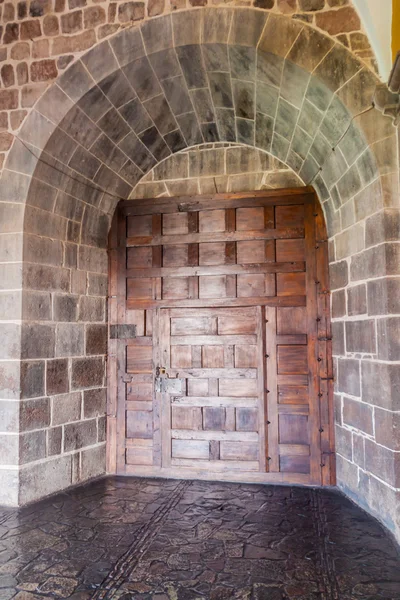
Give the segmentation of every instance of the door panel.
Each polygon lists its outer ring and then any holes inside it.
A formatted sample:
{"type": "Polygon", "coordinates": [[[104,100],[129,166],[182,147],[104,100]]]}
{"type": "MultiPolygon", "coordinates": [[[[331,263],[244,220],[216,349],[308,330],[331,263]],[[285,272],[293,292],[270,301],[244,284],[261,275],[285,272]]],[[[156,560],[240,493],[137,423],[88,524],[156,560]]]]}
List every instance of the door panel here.
{"type": "MultiPolygon", "coordinates": [[[[161,354],[168,362],[162,365],[163,375],[167,382],[174,377],[182,380],[182,393],[178,395],[167,392],[160,394],[163,418],[162,423],[163,467],[180,466],[174,459],[187,459],[186,465],[195,469],[208,470],[211,466],[205,461],[234,460],[243,461],[242,470],[246,472],[246,461],[252,461],[251,470],[255,469],[256,461],[261,472],[265,472],[265,437],[263,425],[265,421],[264,355],[262,331],[264,315],[262,307],[222,309],[203,309],[199,315],[197,309],[161,309],[159,316],[160,324],[160,334],[159,339],[161,354]],[[238,432],[251,432],[252,442],[249,446],[246,434],[229,443],[222,440],[238,432]],[[253,333],[251,345],[247,346],[239,331],[243,328],[243,324],[247,324],[245,328],[253,333]],[[230,331],[237,335],[220,332],[220,318],[224,324],[228,320],[231,324],[230,331]],[[188,334],[182,335],[182,319],[187,324],[188,334]],[[207,336],[204,326],[205,321],[212,325],[207,336]],[[203,336],[192,336],[192,331],[203,331],[203,336]],[[241,358],[241,366],[235,363],[236,356],[241,358]],[[235,321],[239,319],[239,327],[235,329],[235,321]],[[247,407],[250,401],[252,408],[247,407]]],[[[229,461],[226,466],[229,471],[229,461]]]]}
{"type": "Polygon", "coordinates": [[[328,265],[326,234],[322,212],[313,190],[307,188],[185,198],[129,201],[121,202],[111,230],[109,323],[136,326],[136,337],[110,340],[109,374],[108,467],[110,472],[171,477],[193,477],[245,481],[329,484],[334,482],[331,334],[329,312],[328,265]]]}

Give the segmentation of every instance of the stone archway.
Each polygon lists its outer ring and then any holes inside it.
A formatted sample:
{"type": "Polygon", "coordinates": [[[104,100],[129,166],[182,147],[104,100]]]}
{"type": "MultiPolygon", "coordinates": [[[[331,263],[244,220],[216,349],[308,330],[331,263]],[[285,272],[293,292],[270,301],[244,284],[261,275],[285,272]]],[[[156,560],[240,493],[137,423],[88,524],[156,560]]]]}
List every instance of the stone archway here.
{"type": "MultiPolygon", "coordinates": [[[[313,184],[319,195],[331,237],[334,336],[338,372],[338,460],[341,486],[396,529],[394,506],[397,495],[396,439],[385,440],[387,430],[394,428],[395,362],[399,349],[395,337],[398,318],[382,316],[382,308],[373,302],[378,290],[384,299],[398,282],[386,277],[398,274],[398,233],[392,229],[397,216],[397,140],[390,120],[374,109],[352,120],[351,118],[370,107],[377,78],[343,46],[304,23],[255,9],[213,8],[179,12],[143,23],[140,27],[127,29],[101,43],[72,65],[39,100],[10,151],[1,181],[0,199],[6,201],[3,218],[10,224],[9,231],[24,231],[14,239],[9,251],[23,257],[23,267],[10,265],[5,296],[11,322],[4,325],[3,378],[10,383],[6,408],[14,435],[10,465],[21,465],[3,472],[10,504],[30,500],[103,472],[105,346],[106,239],[112,213],[120,197],[126,197],[155,164],[186,147],[218,142],[250,144],[275,156],[298,173],[303,182],[313,184]],[[384,400],[376,388],[375,380],[384,381],[386,392],[384,400]]],[[[399,312],[387,303],[383,315],[399,312]]]]}

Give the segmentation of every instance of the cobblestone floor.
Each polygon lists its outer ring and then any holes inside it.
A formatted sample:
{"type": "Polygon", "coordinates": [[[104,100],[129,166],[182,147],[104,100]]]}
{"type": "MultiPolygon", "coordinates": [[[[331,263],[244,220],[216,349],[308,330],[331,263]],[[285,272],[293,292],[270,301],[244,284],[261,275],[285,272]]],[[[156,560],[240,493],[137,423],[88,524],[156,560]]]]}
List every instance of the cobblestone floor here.
{"type": "Polygon", "coordinates": [[[391,538],[379,524],[337,492],[290,487],[122,478],[110,477],[21,509],[0,509],[0,599],[34,600],[45,597],[78,599],[165,600],[225,599],[270,600],[355,600],[400,599],[400,553],[391,538]]]}

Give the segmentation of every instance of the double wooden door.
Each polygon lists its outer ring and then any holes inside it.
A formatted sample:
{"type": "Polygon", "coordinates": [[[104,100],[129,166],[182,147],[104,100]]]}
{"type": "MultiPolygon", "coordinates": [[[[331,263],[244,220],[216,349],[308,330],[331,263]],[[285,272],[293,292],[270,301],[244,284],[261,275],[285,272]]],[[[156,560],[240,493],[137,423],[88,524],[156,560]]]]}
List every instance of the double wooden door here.
{"type": "Polygon", "coordinates": [[[121,474],[242,481],[329,484],[334,482],[332,379],[329,309],[327,242],[322,210],[311,188],[296,189],[184,198],[131,201],[120,203],[110,236],[109,367],[108,436],[108,471],[121,474]]]}

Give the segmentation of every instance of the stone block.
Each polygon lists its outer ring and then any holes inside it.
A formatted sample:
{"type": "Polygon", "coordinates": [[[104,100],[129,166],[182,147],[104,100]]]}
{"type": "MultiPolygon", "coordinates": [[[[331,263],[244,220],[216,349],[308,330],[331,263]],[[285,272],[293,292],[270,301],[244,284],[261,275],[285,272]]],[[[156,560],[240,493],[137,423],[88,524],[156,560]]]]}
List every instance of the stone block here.
{"type": "Polygon", "coordinates": [[[9,360],[5,361],[0,361],[0,381],[1,397],[5,399],[10,399],[14,400],[19,399],[20,391],[20,362],[19,359],[14,361],[9,360]]]}
{"type": "Polygon", "coordinates": [[[217,149],[212,149],[208,150],[197,150],[189,153],[189,177],[199,177],[217,175],[222,175],[225,171],[225,156],[217,149]]]}
{"type": "Polygon", "coordinates": [[[384,210],[367,219],[365,227],[365,239],[367,247],[375,245],[387,241],[399,241],[400,237],[400,211],[396,209],[384,209],[384,210]]]}
{"type": "Polygon", "coordinates": [[[69,386],[68,363],[68,359],[58,359],[54,360],[46,361],[46,391],[47,395],[61,394],[62,393],[68,392],[69,386]]]}
{"type": "Polygon", "coordinates": [[[229,39],[229,43],[233,45],[242,45],[246,46],[257,47],[258,43],[266,21],[267,17],[265,13],[254,11],[250,11],[246,9],[238,9],[233,12],[233,19],[229,39]]]}
{"type": "Polygon", "coordinates": [[[364,228],[362,224],[356,224],[337,236],[335,242],[337,260],[343,259],[358,253],[364,249],[364,228]]]}
{"type": "Polygon", "coordinates": [[[16,401],[0,400],[0,433],[14,433],[18,432],[19,428],[19,403],[16,401]]]}
{"type": "Polygon", "coordinates": [[[352,166],[354,167],[349,168],[342,178],[338,181],[337,186],[342,202],[343,203],[347,202],[350,198],[357,194],[362,187],[361,179],[356,166],[352,166]]]}
{"type": "Polygon", "coordinates": [[[79,310],[79,320],[87,322],[88,321],[104,321],[105,317],[105,300],[100,297],[82,296],[80,301],[79,310]]]}
{"type": "Polygon", "coordinates": [[[365,456],[364,437],[353,432],[352,436],[353,450],[353,461],[359,466],[363,469],[365,469],[365,456]]]}
{"type": "Polygon", "coordinates": [[[17,320],[21,319],[21,303],[22,291],[0,291],[0,321],[6,321],[17,320]]]}
{"type": "Polygon", "coordinates": [[[69,291],[70,277],[69,270],[58,267],[43,265],[26,264],[24,267],[23,280],[25,289],[29,289],[49,291],[69,291]]]}
{"type": "MultiPolygon", "coordinates": [[[[355,221],[355,208],[354,199],[351,199],[343,205],[340,209],[340,213],[341,221],[343,229],[346,229],[354,225],[355,221]]],[[[360,236],[360,237],[363,242],[363,236],[360,236]]]]}
{"type": "Polygon", "coordinates": [[[382,360],[396,361],[400,361],[400,317],[388,317],[377,320],[378,353],[378,358],[382,360]]]}
{"type": "Polygon", "coordinates": [[[344,322],[332,322],[332,347],[333,355],[336,356],[345,355],[344,327],[344,322]]]}
{"type": "Polygon", "coordinates": [[[64,295],[55,294],[53,297],[53,312],[54,320],[58,321],[67,322],[72,322],[76,321],[78,312],[78,304],[79,298],[78,296],[64,295]]]}
{"type": "Polygon", "coordinates": [[[341,87],[358,72],[360,68],[360,64],[356,57],[352,57],[346,49],[337,43],[317,67],[314,73],[330,90],[334,92],[341,87]]]}
{"type": "Polygon", "coordinates": [[[48,427],[50,424],[50,402],[49,398],[39,398],[41,399],[22,400],[20,406],[20,431],[29,431],[37,429],[42,429],[48,427]]]}
{"type": "MultiPolygon", "coordinates": [[[[88,294],[91,296],[97,296],[106,297],[108,288],[108,277],[105,275],[101,275],[93,273],[88,273],[88,294]]],[[[79,293],[85,294],[85,290],[79,293]]]]}
{"type": "MultiPolygon", "coordinates": [[[[285,58],[302,29],[302,24],[293,20],[273,14],[270,14],[266,25],[263,31],[259,44],[259,49],[265,52],[269,52],[285,58]]],[[[243,29],[242,35],[246,36],[245,29],[243,29]]]]}
{"type": "Polygon", "coordinates": [[[353,460],[352,441],[352,435],[351,431],[339,426],[335,426],[335,434],[336,452],[347,459],[351,461],[353,460]]]}
{"type": "Polygon", "coordinates": [[[105,415],[106,409],[106,399],[107,392],[105,388],[97,389],[88,390],[84,391],[84,419],[91,418],[105,415]]]}
{"type": "Polygon", "coordinates": [[[365,457],[366,463],[370,472],[377,477],[393,487],[398,488],[400,483],[400,454],[377,444],[373,441],[367,438],[365,440],[365,457]]]}
{"type": "Polygon", "coordinates": [[[50,239],[36,235],[31,235],[25,234],[24,239],[24,255],[31,263],[46,264],[56,266],[61,266],[62,264],[63,251],[61,241],[50,239]]]}
{"type": "Polygon", "coordinates": [[[46,324],[36,323],[32,324],[28,323],[23,323],[21,327],[21,359],[49,358],[54,357],[55,347],[55,326],[46,324]]]}
{"type": "Polygon", "coordinates": [[[394,533],[398,533],[398,521],[397,510],[400,500],[400,494],[375,477],[371,476],[369,478],[369,492],[368,496],[369,500],[369,508],[381,522],[394,533]]]}
{"type": "Polygon", "coordinates": [[[298,118],[299,110],[281,98],[279,101],[278,106],[275,124],[275,129],[277,133],[286,139],[290,141],[298,118]]]}
{"type": "Polygon", "coordinates": [[[0,504],[4,506],[11,506],[13,507],[18,506],[19,478],[19,473],[16,468],[12,468],[8,469],[5,468],[0,471],[0,504]]]}
{"type": "MultiPolygon", "coordinates": [[[[204,10],[204,17],[202,25],[202,35],[203,43],[222,43],[226,44],[228,41],[234,11],[231,9],[210,7],[204,10]]],[[[186,43],[195,43],[190,41],[189,41],[186,43]]],[[[174,27],[174,34],[175,32],[175,25],[174,27]]]]}
{"type": "Polygon", "coordinates": [[[348,425],[369,435],[373,435],[373,410],[371,406],[358,401],[353,400],[344,396],[343,399],[343,421],[344,425],[348,425]]]}
{"type": "Polygon", "coordinates": [[[177,179],[188,178],[188,162],[189,158],[187,153],[183,154],[179,154],[171,156],[171,158],[161,163],[154,168],[153,175],[155,180],[177,179]]]}
{"type": "Polygon", "coordinates": [[[312,72],[334,45],[333,40],[313,29],[308,27],[304,27],[291,48],[287,58],[309,72],[312,72]]]}
{"type": "Polygon", "coordinates": [[[71,456],[56,457],[52,460],[27,466],[21,470],[20,475],[19,503],[22,505],[33,501],[64,489],[71,485],[71,456]]]}
{"type": "Polygon", "coordinates": [[[358,321],[346,321],[346,348],[348,352],[359,353],[376,353],[375,321],[373,320],[362,320],[358,321]]]}
{"type": "Polygon", "coordinates": [[[367,148],[361,155],[356,162],[356,166],[360,175],[362,186],[368,185],[375,180],[377,180],[379,173],[377,164],[373,153],[371,149],[367,148]]]}
{"type": "Polygon", "coordinates": [[[142,25],[141,30],[146,50],[149,55],[155,52],[162,51],[173,47],[172,26],[171,16],[169,14],[158,19],[148,21],[142,25]]]}
{"type": "Polygon", "coordinates": [[[381,363],[365,360],[361,361],[362,401],[390,410],[400,411],[400,364],[395,364],[381,363]]]}
{"type": "Polygon", "coordinates": [[[134,60],[143,56],[144,56],[145,52],[140,30],[137,28],[128,28],[123,30],[111,38],[110,44],[121,67],[123,67],[134,60]]]}
{"type": "MultiPolygon", "coordinates": [[[[178,12],[172,13],[172,22],[174,42],[175,46],[178,46],[190,44],[199,44],[201,41],[201,33],[202,19],[198,19],[198,14],[194,11],[186,11],[184,12],[178,12]]],[[[205,13],[204,18],[207,18],[207,13],[205,13]]]]}
{"type": "Polygon", "coordinates": [[[376,247],[366,250],[351,258],[350,269],[350,275],[351,281],[357,281],[369,279],[375,277],[380,277],[386,273],[386,249],[384,245],[381,245],[376,247]]]}
{"type": "MultiPolygon", "coordinates": [[[[20,173],[4,170],[1,176],[0,183],[0,202],[15,203],[21,203],[27,196],[28,190],[31,179],[28,175],[24,175],[20,173]]],[[[9,224],[2,221],[3,225],[0,229],[3,232],[9,232],[14,231],[17,224],[20,226],[21,222],[21,215],[22,207],[14,207],[11,203],[10,206],[1,206],[1,213],[7,213],[11,220],[9,224]]]]}
{"type": "Polygon", "coordinates": [[[163,80],[162,84],[166,98],[175,116],[190,113],[193,109],[185,82],[182,76],[172,78],[163,80]]]}
{"type": "Polygon", "coordinates": [[[335,419],[335,423],[340,426],[343,424],[342,421],[342,396],[338,394],[334,394],[334,405],[335,419]]]}
{"type": "Polygon", "coordinates": [[[106,435],[107,421],[106,416],[103,416],[98,418],[97,422],[98,436],[98,442],[106,442],[106,435]]]}
{"type": "Polygon", "coordinates": [[[102,358],[78,358],[72,360],[72,376],[71,387],[75,390],[87,388],[100,387],[103,385],[104,374],[104,362],[102,358]]]}
{"type": "Polygon", "coordinates": [[[368,315],[400,314],[400,278],[393,279],[383,278],[373,281],[369,281],[367,285],[368,301],[368,315]]]}
{"type": "Polygon", "coordinates": [[[19,459],[19,436],[16,434],[0,434],[0,451],[2,462],[2,466],[18,465],[19,459]]]}
{"type": "Polygon", "coordinates": [[[74,450],[80,449],[86,446],[94,445],[97,441],[97,424],[96,419],[81,422],[71,423],[64,426],[64,451],[67,452],[74,450]]]}
{"type": "Polygon", "coordinates": [[[340,290],[332,293],[332,317],[334,318],[343,317],[346,313],[346,294],[344,289],[340,290]]]}
{"type": "Polygon", "coordinates": [[[0,323],[0,334],[2,342],[0,349],[0,359],[6,359],[6,360],[19,358],[20,353],[21,335],[21,325],[14,323],[0,323]]]}
{"type": "Polygon", "coordinates": [[[371,149],[375,157],[376,163],[380,174],[389,174],[395,172],[398,168],[398,163],[396,135],[392,135],[372,145],[371,149]]]}
{"type": "Polygon", "coordinates": [[[47,439],[47,456],[52,456],[61,454],[62,450],[62,426],[58,427],[54,427],[50,428],[46,431],[47,439]]]}
{"type": "Polygon", "coordinates": [[[349,316],[353,316],[367,313],[366,284],[360,284],[347,289],[347,300],[348,312],[349,316]]]}
{"type": "Polygon", "coordinates": [[[78,256],[78,267],[80,270],[106,274],[108,272],[107,253],[106,251],[102,249],[89,246],[80,246],[78,256]]]}
{"type": "Polygon", "coordinates": [[[41,397],[45,395],[45,361],[21,361],[20,368],[20,386],[21,398],[25,399],[28,398],[41,397]]]}
{"type": "Polygon", "coordinates": [[[342,262],[337,262],[330,264],[329,268],[331,289],[333,290],[344,287],[348,284],[349,279],[348,278],[348,265],[346,261],[340,261],[342,262]]]}
{"type": "Polygon", "coordinates": [[[105,467],[106,469],[105,460],[106,453],[105,450],[105,444],[93,448],[85,450],[81,453],[81,480],[84,481],[92,478],[97,477],[105,473],[105,467]]]}
{"type": "Polygon", "coordinates": [[[56,357],[78,356],[84,354],[84,326],[79,324],[67,323],[62,323],[57,325],[56,344],[55,351],[56,357]]]}
{"type": "Polygon", "coordinates": [[[82,409],[82,397],[81,392],[70,392],[72,393],[55,396],[51,399],[51,422],[52,426],[78,421],[81,419],[82,409]]]}
{"type": "Polygon", "coordinates": [[[22,230],[23,225],[23,212],[24,206],[20,204],[13,204],[4,198],[2,199],[6,201],[0,203],[0,233],[2,234],[15,233],[22,230]]]}
{"type": "MultiPolygon", "coordinates": [[[[74,294],[85,295],[87,290],[87,281],[88,275],[91,280],[96,281],[97,276],[98,278],[105,278],[108,286],[108,277],[90,273],[88,274],[84,271],[72,270],[71,273],[71,292],[74,294]]],[[[103,295],[101,294],[95,294],[93,288],[90,293],[93,295],[103,295]]]]}
{"type": "Polygon", "coordinates": [[[19,464],[21,465],[38,460],[42,459],[46,457],[46,430],[39,430],[37,431],[29,432],[19,435],[19,464]]]}
{"type": "Polygon", "coordinates": [[[283,71],[280,94],[284,99],[290,102],[296,107],[301,108],[306,90],[309,82],[310,76],[309,72],[289,61],[285,61],[283,71]]]}
{"type": "Polygon", "coordinates": [[[378,444],[395,451],[400,451],[400,413],[393,413],[387,410],[383,410],[379,408],[375,408],[375,439],[378,444]]]}
{"type": "Polygon", "coordinates": [[[339,358],[338,363],[338,387],[339,391],[354,396],[360,396],[361,391],[360,378],[360,361],[355,359],[339,358]]]}
{"type": "Polygon", "coordinates": [[[106,324],[102,325],[88,325],[86,328],[86,355],[105,355],[107,352],[107,341],[108,329],[106,324]]]}
{"type": "Polygon", "coordinates": [[[16,233],[12,235],[6,234],[0,234],[0,263],[13,262],[18,262],[22,260],[22,234],[16,233]]]}
{"type": "Polygon", "coordinates": [[[358,492],[358,477],[359,469],[356,465],[340,455],[337,455],[336,460],[336,466],[337,478],[338,486],[351,496],[358,492]]]}
{"type": "MultiPolygon", "coordinates": [[[[217,137],[212,137],[215,141],[219,141],[236,142],[235,116],[234,109],[228,109],[218,108],[215,110],[217,129],[217,137]]],[[[205,140],[211,142],[211,138],[208,138],[208,133],[205,134],[205,126],[203,126],[203,135],[205,140]]],[[[238,141],[240,136],[240,129],[239,120],[236,120],[236,126],[238,133],[238,141]]],[[[249,123],[254,125],[253,121],[246,121],[249,123]]]]}

